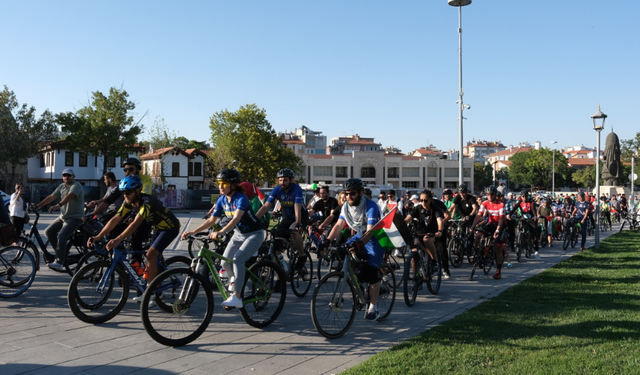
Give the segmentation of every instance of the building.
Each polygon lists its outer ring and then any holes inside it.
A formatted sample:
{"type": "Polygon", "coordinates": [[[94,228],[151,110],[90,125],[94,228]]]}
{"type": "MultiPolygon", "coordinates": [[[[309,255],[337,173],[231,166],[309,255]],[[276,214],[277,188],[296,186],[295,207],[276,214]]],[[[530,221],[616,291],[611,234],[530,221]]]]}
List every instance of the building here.
{"type": "Polygon", "coordinates": [[[378,152],[383,153],[384,151],[380,143],[376,143],[373,138],[367,138],[361,137],[357,134],[348,136],[332,138],[331,143],[327,148],[326,154],[333,155],[338,155],[349,154],[355,152],[378,152]]]}
{"type": "Polygon", "coordinates": [[[185,151],[177,147],[169,147],[155,150],[140,157],[143,167],[143,173],[151,177],[155,188],[159,189],[164,188],[171,190],[180,189],[190,189],[197,190],[204,189],[204,159],[207,155],[203,152],[195,149],[190,149],[185,151]]]}
{"type": "Polygon", "coordinates": [[[475,141],[473,138],[471,142],[467,142],[466,146],[463,146],[463,155],[468,158],[473,160],[474,163],[480,163],[484,165],[486,161],[485,158],[488,155],[496,153],[507,148],[498,140],[493,142],[482,140],[475,141]]]}
{"type": "MultiPolygon", "coordinates": [[[[498,152],[491,154],[485,156],[486,162],[492,166],[493,170],[493,180],[498,181],[497,176],[497,172],[504,168],[509,168],[511,164],[510,158],[517,153],[528,152],[534,149],[534,147],[530,147],[527,142],[524,146],[520,146],[516,147],[510,146],[508,148],[498,152]]],[[[498,182],[506,182],[502,180],[498,182]]]]}
{"type": "Polygon", "coordinates": [[[327,143],[326,136],[322,136],[322,132],[314,131],[303,125],[299,128],[289,133],[280,133],[283,137],[283,143],[297,155],[310,154],[325,154],[327,143]]]}

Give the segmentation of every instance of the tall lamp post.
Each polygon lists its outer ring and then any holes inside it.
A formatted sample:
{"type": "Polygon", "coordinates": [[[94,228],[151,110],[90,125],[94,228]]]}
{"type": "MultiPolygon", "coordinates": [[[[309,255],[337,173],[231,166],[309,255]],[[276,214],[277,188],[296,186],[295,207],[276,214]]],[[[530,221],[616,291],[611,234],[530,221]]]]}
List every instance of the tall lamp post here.
{"type": "Polygon", "coordinates": [[[448,0],[448,4],[455,7],[458,7],[459,11],[459,26],[458,30],[459,36],[459,98],[457,102],[459,105],[459,184],[463,184],[463,174],[464,176],[463,167],[463,112],[465,108],[470,109],[470,105],[464,105],[463,101],[462,70],[462,39],[461,16],[461,7],[471,4],[472,0],[448,0]]]}
{"type": "Polygon", "coordinates": [[[599,232],[599,227],[600,205],[599,201],[600,199],[600,134],[604,127],[604,123],[607,115],[601,112],[599,104],[598,111],[590,117],[593,119],[594,129],[597,133],[596,167],[596,201],[594,205],[595,207],[595,247],[597,251],[600,245],[599,232]],[[598,120],[601,120],[600,124],[598,124],[598,120]]]}
{"type": "Polygon", "coordinates": [[[555,144],[557,144],[557,141],[551,141],[551,142],[554,146],[553,153],[552,172],[552,193],[555,200],[555,144]]]}

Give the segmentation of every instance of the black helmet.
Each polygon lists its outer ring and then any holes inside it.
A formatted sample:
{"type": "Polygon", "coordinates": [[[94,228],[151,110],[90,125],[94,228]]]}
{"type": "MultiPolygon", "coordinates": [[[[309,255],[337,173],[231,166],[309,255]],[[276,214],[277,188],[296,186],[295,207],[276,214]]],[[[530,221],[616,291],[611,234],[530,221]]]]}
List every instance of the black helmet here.
{"type": "Polygon", "coordinates": [[[453,193],[451,189],[446,189],[443,191],[443,195],[453,195],[453,193]]]}
{"type": "Polygon", "coordinates": [[[499,191],[497,191],[497,198],[503,198],[504,196],[504,194],[499,191]]]}
{"type": "Polygon", "coordinates": [[[526,189],[524,190],[522,190],[520,194],[522,196],[528,196],[529,191],[526,189]]]}
{"type": "Polygon", "coordinates": [[[277,178],[286,177],[295,178],[295,174],[294,171],[288,168],[283,168],[278,171],[276,176],[277,178]]]}
{"type": "Polygon", "coordinates": [[[352,178],[347,180],[346,180],[343,185],[344,190],[349,191],[359,191],[363,189],[364,187],[364,183],[361,179],[357,178],[352,178]]]}
{"type": "Polygon", "coordinates": [[[497,193],[497,188],[495,186],[491,185],[485,188],[485,194],[488,195],[496,195],[497,193]]]}
{"type": "Polygon", "coordinates": [[[457,191],[460,193],[467,193],[468,191],[466,184],[460,184],[458,187],[457,191]]]}
{"type": "Polygon", "coordinates": [[[218,173],[216,177],[217,180],[226,181],[233,183],[238,183],[238,184],[242,182],[241,175],[237,170],[231,169],[224,169],[218,173]]]}
{"type": "Polygon", "coordinates": [[[139,168],[137,169],[142,169],[142,165],[139,159],[135,158],[127,158],[125,162],[124,161],[124,165],[133,165],[137,167],[139,168]]]}

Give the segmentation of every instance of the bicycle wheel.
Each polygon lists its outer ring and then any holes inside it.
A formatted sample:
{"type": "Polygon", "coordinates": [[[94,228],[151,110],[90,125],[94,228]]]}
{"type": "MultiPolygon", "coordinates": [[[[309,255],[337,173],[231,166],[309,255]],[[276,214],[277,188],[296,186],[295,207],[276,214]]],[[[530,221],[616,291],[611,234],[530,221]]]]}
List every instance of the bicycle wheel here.
{"type": "Polygon", "coordinates": [[[422,287],[422,270],[420,256],[417,252],[412,252],[407,258],[405,262],[403,289],[404,298],[406,306],[413,306],[417,296],[422,287]]]}
{"type": "Polygon", "coordinates": [[[317,273],[317,279],[319,280],[328,273],[333,272],[337,272],[342,265],[335,250],[327,250],[318,258],[317,273]]]}
{"type": "Polygon", "coordinates": [[[11,298],[19,296],[29,288],[35,278],[36,270],[36,265],[35,260],[32,254],[24,248],[16,246],[11,246],[0,250],[0,297],[5,298],[11,298]]]}
{"type": "Polygon", "coordinates": [[[67,255],[64,267],[67,272],[72,277],[78,269],[79,270],[78,264],[81,259],[89,252],[84,244],[81,244],[82,240],[81,235],[79,239],[74,236],[69,241],[67,248],[67,255]]]}
{"type": "Polygon", "coordinates": [[[151,282],[143,296],[140,312],[144,327],[149,335],[157,342],[167,346],[180,346],[188,344],[198,338],[207,328],[212,318],[214,302],[212,290],[207,279],[188,268],[178,268],[165,271],[159,275],[151,282]],[[150,297],[155,295],[162,291],[162,299],[165,304],[172,307],[170,312],[160,308],[149,308],[150,297]]]}
{"type": "Polygon", "coordinates": [[[452,266],[458,268],[462,265],[463,257],[461,251],[461,247],[458,239],[454,237],[449,241],[448,248],[449,260],[452,266]]]}
{"type": "MultiPolygon", "coordinates": [[[[294,269],[290,270],[291,276],[291,281],[290,279],[291,287],[293,292],[297,297],[302,298],[307,294],[310,289],[312,283],[313,275],[313,265],[311,257],[309,251],[304,251],[302,257],[304,257],[304,266],[299,269],[294,269]]],[[[295,267],[300,258],[296,256],[293,263],[292,261],[290,266],[295,267]]]]}
{"type": "MultiPolygon", "coordinates": [[[[405,261],[406,257],[404,254],[403,250],[400,251],[400,256],[394,256],[395,250],[388,255],[386,263],[393,271],[395,279],[395,285],[396,289],[403,284],[404,280],[404,275],[405,261]]],[[[407,248],[404,245],[403,248],[407,248]]]]}
{"type": "Polygon", "coordinates": [[[622,232],[626,223],[626,220],[622,220],[619,231],[620,234],[622,232]]]}
{"type": "Polygon", "coordinates": [[[470,280],[473,280],[473,278],[477,268],[480,266],[481,261],[481,257],[479,253],[481,251],[479,247],[475,250],[475,254],[477,255],[474,256],[475,262],[474,260],[473,265],[471,273],[470,280]]]}
{"type": "Polygon", "coordinates": [[[129,278],[121,265],[116,265],[114,272],[106,275],[112,264],[110,260],[101,260],[89,264],[80,269],[73,277],[68,287],[67,298],[70,309],[77,318],[86,323],[97,324],[105,322],[116,316],[122,309],[126,303],[129,293],[129,278]]]}
{"type": "Polygon", "coordinates": [[[241,298],[245,302],[244,307],[240,309],[241,315],[247,324],[257,328],[263,328],[269,325],[275,321],[281,312],[284,306],[286,298],[286,287],[279,287],[286,284],[278,283],[285,280],[286,276],[279,266],[272,262],[264,260],[257,263],[251,266],[247,273],[247,277],[241,292],[241,298]]]}
{"type": "Polygon", "coordinates": [[[524,241],[524,237],[522,233],[522,232],[519,231],[516,237],[516,242],[517,252],[516,257],[517,255],[517,261],[520,262],[525,245],[524,241]]]}
{"type": "Polygon", "coordinates": [[[332,272],[323,277],[315,288],[311,303],[311,310],[312,320],[319,333],[328,338],[332,339],[341,337],[347,332],[355,320],[356,308],[356,293],[353,285],[350,279],[345,280],[343,272],[332,272]]]}
{"type": "MultiPolygon", "coordinates": [[[[202,249],[204,243],[203,239],[190,237],[188,241],[188,252],[190,257],[193,258],[197,257],[198,252],[202,249]]],[[[194,235],[194,236],[199,237],[204,236],[208,236],[209,232],[205,231],[206,232],[199,232],[194,235]]]]}
{"type": "Polygon", "coordinates": [[[90,263],[100,260],[108,260],[109,258],[108,254],[102,253],[95,250],[92,250],[84,254],[77,263],[74,271],[77,273],[78,270],[90,263]]]}
{"type": "Polygon", "coordinates": [[[393,270],[388,264],[382,264],[379,274],[381,281],[377,307],[378,306],[379,315],[376,321],[380,322],[386,319],[390,314],[394,306],[396,294],[396,282],[393,270]]]}
{"type": "Polygon", "coordinates": [[[571,237],[572,235],[570,227],[565,230],[563,241],[563,247],[562,245],[563,250],[567,250],[568,247],[571,241],[571,237]]]}
{"type": "Polygon", "coordinates": [[[483,271],[486,276],[489,273],[495,262],[495,258],[494,253],[495,255],[495,250],[493,246],[491,246],[489,250],[488,254],[485,255],[482,263],[483,267],[483,271]]]}
{"type": "Polygon", "coordinates": [[[571,240],[571,247],[574,248],[578,241],[578,231],[576,227],[573,227],[571,231],[571,237],[570,242],[571,240]]]}
{"type": "MultiPolygon", "coordinates": [[[[427,268],[428,273],[427,280],[427,288],[432,295],[437,295],[439,291],[441,284],[442,272],[441,260],[439,255],[440,253],[436,248],[436,255],[435,259],[431,259],[431,257],[427,257],[427,268]]],[[[436,247],[441,246],[441,244],[436,244],[436,247]]]]}
{"type": "Polygon", "coordinates": [[[20,237],[17,241],[17,245],[25,249],[29,252],[30,252],[33,257],[35,261],[36,267],[36,271],[38,271],[40,267],[39,266],[40,257],[39,254],[38,249],[35,244],[24,237],[20,237]]]}

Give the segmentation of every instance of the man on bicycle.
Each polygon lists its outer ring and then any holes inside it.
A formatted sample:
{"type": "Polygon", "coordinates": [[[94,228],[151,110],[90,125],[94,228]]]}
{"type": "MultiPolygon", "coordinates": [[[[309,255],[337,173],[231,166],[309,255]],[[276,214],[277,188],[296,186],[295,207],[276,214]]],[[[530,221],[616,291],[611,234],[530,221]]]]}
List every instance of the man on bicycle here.
{"type": "Polygon", "coordinates": [[[61,199],[59,203],[50,207],[48,212],[60,211],[60,215],[45,229],[45,233],[56,253],[56,258],[54,262],[47,264],[52,269],[58,271],[63,270],[67,255],[67,243],[69,239],[82,224],[82,219],[84,215],[84,194],[81,184],[75,180],[75,175],[72,169],[66,168],[62,172],[63,183],[57,187],[53,193],[45,198],[35,206],[39,208],[52,202],[56,199],[61,199]]]}
{"type": "Polygon", "coordinates": [[[376,320],[379,314],[377,306],[380,289],[379,271],[386,251],[374,237],[363,245],[360,239],[367,231],[372,229],[382,218],[379,206],[364,196],[364,182],[358,178],[352,178],[344,181],[344,189],[348,203],[343,205],[339,219],[324,243],[323,247],[338,237],[346,223],[356,234],[347,241],[347,245],[351,247],[350,252],[358,254],[362,252],[366,253],[366,268],[360,272],[360,276],[363,280],[369,282],[369,292],[371,303],[366,313],[365,320],[376,320]]]}
{"type": "Polygon", "coordinates": [[[585,200],[585,193],[581,191],[578,195],[578,199],[574,207],[570,217],[567,222],[566,231],[565,235],[568,235],[569,228],[576,223],[579,222],[581,223],[581,250],[585,249],[586,238],[587,234],[587,226],[584,220],[588,220],[588,216],[590,211],[590,203],[585,200]]]}
{"type": "Polygon", "coordinates": [[[306,227],[308,223],[308,213],[304,204],[304,198],[302,189],[298,184],[294,183],[295,174],[290,168],[283,168],[277,172],[278,185],[273,189],[264,205],[255,216],[260,220],[275,204],[277,200],[281,206],[282,217],[277,226],[278,236],[285,237],[291,237],[298,259],[294,266],[297,271],[303,270],[306,258],[303,249],[304,244],[300,231],[306,227]]]}
{"type": "MultiPolygon", "coordinates": [[[[420,195],[420,204],[414,207],[410,214],[404,219],[407,224],[416,219],[416,228],[413,251],[416,251],[420,244],[424,246],[432,259],[436,259],[436,250],[435,243],[436,239],[443,238],[444,222],[444,214],[440,208],[433,204],[434,200],[432,190],[425,189],[420,195]]],[[[445,257],[441,257],[443,264],[449,260],[445,257]]]]}
{"type": "Polygon", "coordinates": [[[487,200],[483,202],[475,219],[472,227],[475,227],[483,219],[488,218],[487,223],[482,226],[475,239],[474,247],[478,247],[483,232],[492,233],[495,240],[495,249],[490,249],[491,252],[495,250],[497,271],[493,278],[496,279],[501,279],[501,270],[503,262],[503,253],[502,248],[505,242],[504,223],[505,219],[504,210],[504,203],[497,199],[497,191],[496,187],[492,185],[485,189],[487,200]]]}
{"type": "Polygon", "coordinates": [[[520,220],[525,220],[530,227],[531,235],[533,242],[536,258],[538,258],[540,229],[537,224],[536,205],[529,194],[528,190],[522,190],[520,197],[513,206],[512,210],[507,215],[512,216],[519,208],[520,212],[520,220]]]}
{"type": "MultiPolygon", "coordinates": [[[[158,199],[154,196],[142,193],[143,183],[140,176],[126,176],[120,181],[119,190],[124,196],[124,202],[116,214],[95,237],[89,238],[87,246],[91,247],[93,243],[111,232],[130,211],[137,211],[135,218],[122,233],[107,242],[106,246],[107,250],[111,250],[118,246],[123,240],[130,236],[140,227],[143,222],[147,222],[154,230],[149,249],[146,253],[147,263],[147,282],[151,282],[157,274],[157,266],[156,259],[171,243],[179,234],[180,223],[173,213],[158,199]]],[[[134,251],[140,249],[134,247],[134,251]]]]}
{"type": "Polygon", "coordinates": [[[449,212],[454,218],[457,215],[467,220],[467,225],[469,225],[473,222],[476,215],[478,211],[478,206],[476,198],[472,195],[468,193],[468,190],[466,184],[462,184],[458,187],[456,196],[454,199],[449,212]]]}
{"type": "MultiPolygon", "coordinates": [[[[338,203],[337,199],[330,196],[329,186],[323,186],[319,188],[319,195],[320,199],[316,201],[309,212],[309,215],[321,222],[331,215],[331,213],[334,209],[338,207],[338,203]]],[[[332,224],[338,219],[336,218],[332,224]]]]}

